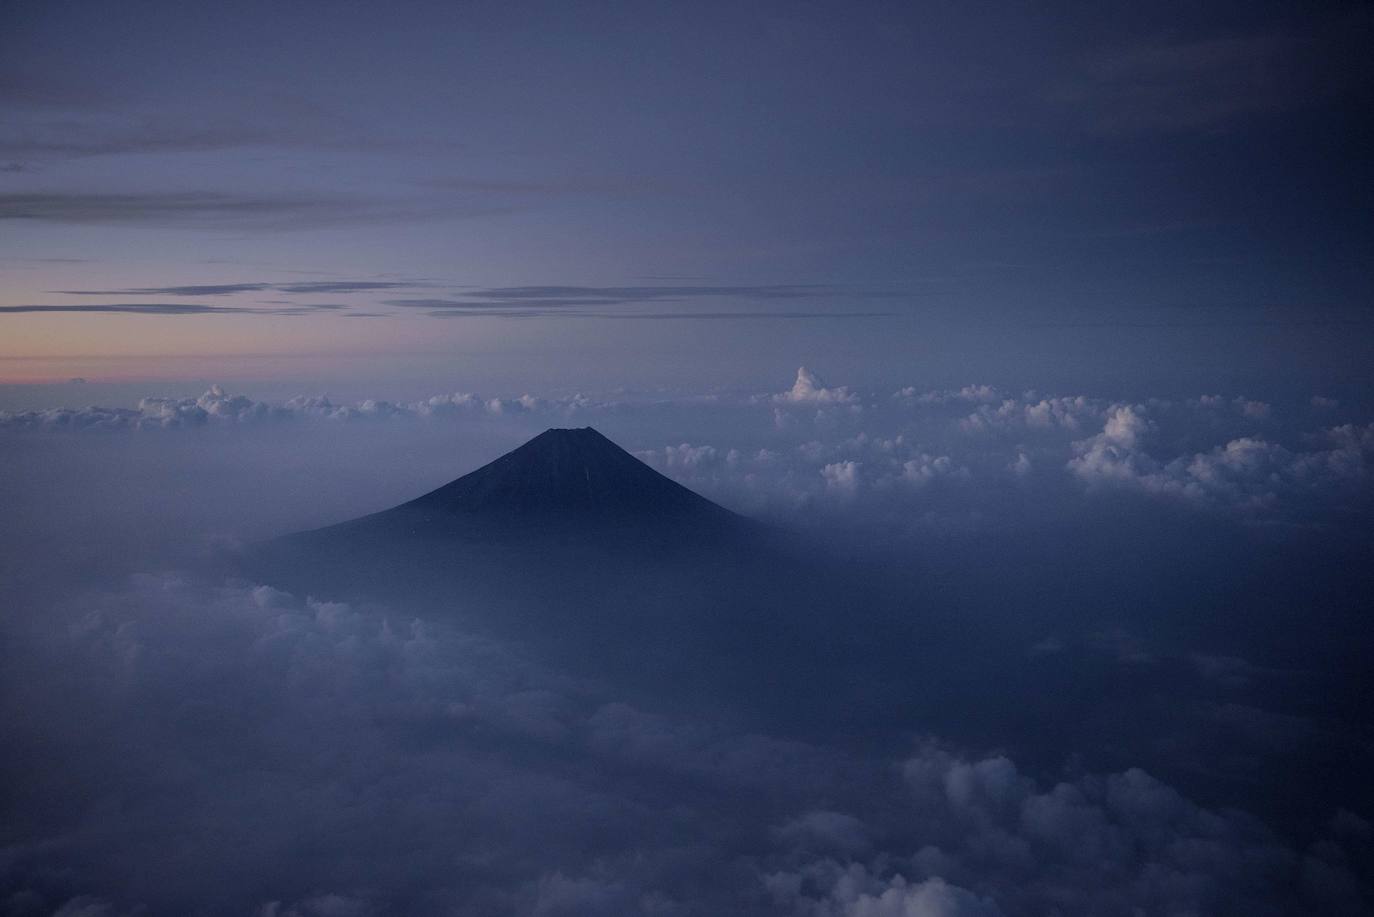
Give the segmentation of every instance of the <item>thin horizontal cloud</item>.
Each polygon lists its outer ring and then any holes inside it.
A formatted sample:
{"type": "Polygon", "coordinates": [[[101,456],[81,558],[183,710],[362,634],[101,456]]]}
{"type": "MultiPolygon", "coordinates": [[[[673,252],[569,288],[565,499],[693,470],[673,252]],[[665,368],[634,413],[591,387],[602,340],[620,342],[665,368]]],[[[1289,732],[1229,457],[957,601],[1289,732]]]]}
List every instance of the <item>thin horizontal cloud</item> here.
{"type": "Polygon", "coordinates": [[[611,195],[632,194],[662,189],[669,186],[664,181],[644,178],[621,177],[600,179],[593,178],[554,177],[522,180],[451,178],[429,180],[417,183],[422,187],[462,193],[492,193],[534,196],[587,195],[611,195]]]}
{"type": "Polygon", "coordinates": [[[68,290],[50,291],[64,295],[85,296],[163,295],[172,296],[218,296],[249,292],[260,292],[267,291],[302,294],[373,292],[422,286],[413,282],[391,281],[319,281],[285,284],[262,282],[213,284],[94,290],[68,290]]]}
{"type": "Polygon", "coordinates": [[[76,118],[69,113],[66,117],[54,119],[30,119],[0,135],[0,149],[4,154],[23,160],[48,160],[110,155],[205,152],[261,145],[283,145],[280,133],[241,125],[187,125],[180,119],[168,117],[120,119],[120,123],[111,125],[109,117],[76,118]]]}
{"type": "Polygon", "coordinates": [[[197,153],[258,148],[334,151],[372,151],[393,148],[393,144],[351,117],[318,104],[303,105],[290,98],[256,96],[250,117],[196,108],[149,109],[134,99],[99,87],[32,70],[6,69],[0,76],[0,100],[9,116],[0,127],[0,156],[12,158],[28,170],[30,163],[103,156],[197,153]]]}
{"type": "Polygon", "coordinates": [[[253,197],[211,192],[157,193],[38,193],[0,194],[0,220],[26,220],[86,224],[170,223],[194,225],[217,225],[256,226],[327,222],[358,214],[367,208],[358,202],[345,199],[298,197],[253,197]]]}
{"type": "Polygon", "coordinates": [[[1339,317],[1325,318],[1313,317],[1289,319],[1217,319],[1198,321],[1171,321],[1149,322],[1112,321],[1108,320],[1094,321],[1036,322],[1025,323],[1024,327],[1055,329],[1084,328],[1123,329],[1187,329],[1253,327],[1305,327],[1346,326],[1359,327],[1374,324],[1374,318],[1339,317]]]}
{"type": "Polygon", "coordinates": [[[378,291],[423,286],[419,283],[402,281],[319,281],[279,285],[275,285],[272,289],[289,293],[344,293],[378,291]]]}
{"type": "Polygon", "coordinates": [[[506,317],[510,318],[567,317],[615,319],[704,319],[876,317],[895,313],[811,310],[747,311],[742,310],[626,312],[605,309],[613,306],[679,303],[699,299],[726,299],[781,302],[829,297],[860,298],[883,298],[897,294],[820,284],[688,284],[607,286],[547,285],[489,287],[446,298],[408,298],[383,301],[386,306],[430,310],[426,313],[435,317],[506,317]]]}
{"type": "MultiPolygon", "coordinates": [[[[830,285],[766,284],[758,285],[520,286],[483,288],[455,296],[382,299],[379,305],[406,310],[416,310],[437,318],[482,317],[519,318],[557,317],[602,319],[671,320],[874,318],[898,314],[890,311],[855,311],[812,309],[726,310],[672,310],[667,305],[697,299],[752,300],[777,303],[842,294],[846,297],[884,297],[892,294],[846,290],[830,285]],[[615,306],[662,305],[663,311],[621,311],[615,306]]],[[[346,280],[218,283],[103,289],[70,289],[51,292],[71,296],[143,296],[220,297],[269,292],[303,295],[383,292],[430,287],[433,283],[410,280],[346,280]]],[[[175,315],[226,313],[292,314],[348,308],[337,304],[300,304],[282,300],[259,300],[257,304],[282,307],[262,308],[171,303],[44,304],[7,306],[2,312],[116,312],[175,315]]]]}
{"type": "Polygon", "coordinates": [[[561,318],[652,320],[717,320],[740,319],[843,319],[893,317],[899,313],[882,311],[848,312],[761,311],[661,312],[598,312],[528,309],[501,310],[497,309],[439,309],[424,314],[439,318],[463,318],[486,317],[521,318],[556,317],[561,318]]]}
{"type": "Polygon", "coordinates": [[[1323,105],[1368,85],[1372,74],[1365,61],[1371,18],[1362,11],[1336,15],[1307,28],[1128,46],[1087,59],[1077,81],[1051,93],[1051,101],[1082,112],[1092,129],[1105,134],[1124,135],[1162,132],[1219,130],[1246,119],[1263,118],[1323,105]]]}
{"type": "MultiPolygon", "coordinates": [[[[491,312],[516,311],[523,308],[523,304],[497,300],[466,300],[435,298],[385,299],[384,305],[406,308],[447,310],[452,311],[480,311],[491,312]]],[[[532,303],[541,309],[552,309],[564,307],[591,307],[624,304],[626,300],[609,298],[567,299],[552,298],[532,303]]]]}
{"type": "Polygon", "coordinates": [[[835,294],[839,289],[831,285],[809,284],[764,284],[760,285],[651,285],[629,286],[575,286],[565,285],[493,287],[475,290],[470,295],[474,298],[483,298],[512,301],[535,302],[558,298],[578,299],[595,298],[624,302],[705,297],[736,297],[758,299],[795,299],[835,294]]]}
{"type": "Polygon", "coordinates": [[[231,284],[213,284],[159,287],[90,290],[56,290],[48,292],[65,295],[83,296],[165,295],[178,296],[217,296],[248,292],[255,292],[275,289],[270,284],[260,283],[235,283],[231,284]]]}
{"type": "Polygon", "coordinates": [[[278,315],[298,315],[321,311],[330,312],[349,308],[342,304],[323,304],[291,305],[266,309],[182,303],[111,303],[83,304],[35,304],[0,306],[0,314],[41,313],[99,313],[159,315],[237,314],[278,315]]]}
{"type": "Polygon", "coordinates": [[[88,225],[168,225],[189,228],[277,231],[320,228],[338,225],[391,223],[405,221],[464,219],[510,212],[511,207],[492,205],[460,205],[454,202],[383,201],[343,195],[323,196],[256,196],[203,191],[179,192],[119,193],[45,192],[0,194],[0,220],[19,220],[88,225]]]}

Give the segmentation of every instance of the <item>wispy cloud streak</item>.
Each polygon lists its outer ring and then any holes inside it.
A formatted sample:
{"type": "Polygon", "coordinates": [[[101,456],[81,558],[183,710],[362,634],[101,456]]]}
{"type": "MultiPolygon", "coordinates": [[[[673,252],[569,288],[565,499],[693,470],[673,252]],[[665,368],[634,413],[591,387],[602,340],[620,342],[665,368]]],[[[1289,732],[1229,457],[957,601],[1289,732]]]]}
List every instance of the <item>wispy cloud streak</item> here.
{"type": "Polygon", "coordinates": [[[101,313],[155,315],[244,314],[273,315],[299,315],[319,311],[335,311],[349,308],[342,304],[314,304],[281,306],[267,309],[180,303],[114,303],[84,304],[39,304],[0,306],[0,314],[47,313],[101,313]]]}

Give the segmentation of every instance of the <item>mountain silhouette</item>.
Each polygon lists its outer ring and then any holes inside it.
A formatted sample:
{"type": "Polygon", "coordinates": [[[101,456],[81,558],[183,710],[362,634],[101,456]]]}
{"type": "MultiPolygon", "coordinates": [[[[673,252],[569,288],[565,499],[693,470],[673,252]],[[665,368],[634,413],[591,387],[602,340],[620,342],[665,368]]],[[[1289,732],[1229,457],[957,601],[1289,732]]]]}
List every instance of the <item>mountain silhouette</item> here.
{"type": "Polygon", "coordinates": [[[399,508],[433,517],[444,514],[574,519],[607,518],[658,520],[730,520],[738,517],[650,468],[591,427],[578,429],[550,429],[489,464],[399,508]]]}
{"type": "Polygon", "coordinates": [[[824,728],[823,708],[853,734],[894,714],[892,694],[874,687],[909,668],[910,601],[916,590],[836,548],[737,515],[660,474],[593,429],[549,429],[511,452],[426,494],[381,512],[252,546],[243,552],[238,576],[306,596],[371,603],[421,617],[456,618],[476,634],[511,640],[572,673],[616,683],[631,693],[687,706],[740,698],[805,730],[824,728]],[[842,674],[820,682],[812,674],[821,670],[842,674]]]}
{"type": "Polygon", "coordinates": [[[690,541],[730,536],[763,527],[704,498],[654,470],[591,427],[575,429],[549,429],[514,450],[476,470],[415,499],[379,513],[291,537],[295,542],[390,539],[459,540],[467,542],[531,541],[546,538],[626,536],[658,543],[680,538],[690,541]]]}
{"type": "Polygon", "coordinates": [[[245,549],[239,575],[313,595],[345,595],[464,612],[503,634],[554,639],[565,648],[650,625],[662,631],[700,628],[709,616],[736,608],[741,592],[731,583],[762,583],[771,577],[782,533],[722,507],[655,471],[592,428],[547,430],[509,453],[426,494],[386,510],[319,529],[290,534],[245,549]]]}

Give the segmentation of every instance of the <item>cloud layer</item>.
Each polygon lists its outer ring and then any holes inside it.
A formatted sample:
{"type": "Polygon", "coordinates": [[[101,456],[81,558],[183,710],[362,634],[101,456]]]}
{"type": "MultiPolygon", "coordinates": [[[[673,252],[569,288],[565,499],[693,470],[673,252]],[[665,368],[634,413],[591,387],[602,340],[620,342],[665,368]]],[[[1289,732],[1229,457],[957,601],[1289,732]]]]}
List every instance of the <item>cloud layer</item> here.
{"type": "Polygon", "coordinates": [[[1082,395],[1007,394],[981,384],[954,390],[863,391],[828,384],[803,367],[790,389],[777,394],[679,395],[649,399],[618,396],[494,397],[459,391],[410,402],[372,399],[343,404],[313,395],[270,404],[214,388],[196,399],[146,398],[135,408],[99,407],[0,412],[0,431],[159,430],[252,425],[290,421],[356,422],[381,420],[463,423],[521,417],[525,426],[600,425],[627,430],[640,458],[709,496],[752,512],[789,515],[801,509],[822,510],[839,500],[919,526],[925,518],[987,513],[989,500],[1039,490],[1087,499],[1134,495],[1259,521],[1333,519],[1367,504],[1374,452],[1374,422],[1321,396],[1281,407],[1242,397],[1200,396],[1194,399],[1123,402],[1082,395]],[[651,445],[655,430],[690,415],[709,440],[651,445]]]}
{"type": "MultiPolygon", "coordinates": [[[[4,551],[0,558],[0,712],[10,753],[0,760],[6,818],[0,820],[0,914],[240,913],[300,917],[342,914],[1064,915],[1361,913],[1373,855],[1366,695],[1370,417],[1330,398],[1125,398],[1001,391],[985,385],[871,391],[802,370],[770,391],[497,397],[457,392],[413,401],[249,398],[216,387],[196,398],[150,397],[135,405],[0,414],[4,551]],[[738,571],[688,572],[680,590],[627,581],[617,592],[625,613],[719,622],[751,647],[739,672],[717,651],[690,661],[719,691],[707,700],[673,682],[647,686],[611,663],[615,631],[566,655],[497,627],[512,612],[609,628],[614,609],[568,587],[547,607],[510,609],[479,599],[485,570],[429,599],[286,587],[283,580],[225,578],[241,542],[334,522],[393,505],[467,472],[549,426],[597,426],[663,472],[730,506],[806,531],[794,550],[829,591],[819,619],[812,591],[769,566],[751,592],[726,589],[738,571]],[[744,594],[777,597],[789,629],[757,635],[744,594]]],[[[683,633],[648,627],[616,650],[656,672],[653,640],[683,652],[683,633]]]]}
{"type": "Polygon", "coordinates": [[[1350,858],[1368,856],[1374,828],[1353,813],[1339,814],[1309,849],[1295,849],[1245,813],[1204,809],[1138,768],[1037,783],[1003,755],[968,756],[929,738],[895,762],[643,708],[448,621],[412,617],[399,608],[365,607],[293,596],[266,585],[201,583],[178,576],[156,576],[74,600],[23,621],[30,654],[16,661],[28,690],[6,696],[13,747],[28,749],[3,767],[30,791],[12,806],[11,837],[0,872],[8,913],[253,913],[281,915],[427,913],[911,915],[1119,914],[1356,912],[1366,899],[1350,858]],[[37,764],[75,742],[85,751],[37,764]]]}

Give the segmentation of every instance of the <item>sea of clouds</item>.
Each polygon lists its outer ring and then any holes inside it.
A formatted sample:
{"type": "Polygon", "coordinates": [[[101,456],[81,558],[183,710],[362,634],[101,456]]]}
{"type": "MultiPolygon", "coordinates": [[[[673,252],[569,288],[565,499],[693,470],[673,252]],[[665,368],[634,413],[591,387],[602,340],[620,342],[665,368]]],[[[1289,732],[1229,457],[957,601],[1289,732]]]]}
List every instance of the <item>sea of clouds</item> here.
{"type": "Polygon", "coordinates": [[[1013,393],[978,384],[955,390],[861,392],[827,384],[803,367],[791,388],[781,393],[654,397],[494,397],[452,392],[409,403],[370,399],[344,405],[313,395],[270,404],[213,387],[198,398],[146,397],[135,408],[95,407],[0,412],[3,433],[195,431],[312,424],[389,424],[392,430],[415,424],[509,430],[508,441],[550,425],[598,425],[659,470],[745,511],[782,516],[821,502],[858,501],[919,510],[931,503],[931,491],[965,490],[958,501],[971,507],[987,487],[1076,485],[1079,492],[1125,491],[1232,513],[1257,521],[1304,519],[1365,503],[1374,451],[1374,427],[1365,408],[1314,395],[1277,407],[1259,400],[1203,394],[1185,400],[1149,398],[1127,401],[1026,391],[1013,393]],[[655,443],[654,438],[676,430],[693,435],[692,441],[655,443]]]}
{"type": "Polygon", "coordinates": [[[1363,913],[1371,903],[1374,827],[1362,775],[1374,757],[1366,698],[1369,531],[1374,425],[1361,408],[1307,393],[1271,405],[1235,395],[1126,400],[989,389],[858,391],[799,370],[792,388],[769,393],[494,398],[460,393],[411,402],[259,401],[213,389],[197,399],[146,398],[138,405],[0,413],[1,496],[10,510],[0,532],[0,721],[3,725],[0,913],[16,915],[251,914],[263,917],[434,914],[1134,915],[1363,913]],[[462,595],[447,615],[344,595],[303,595],[210,572],[214,558],[252,540],[380,509],[466,472],[549,426],[595,426],[665,474],[732,508],[804,531],[827,557],[870,551],[924,572],[921,602],[939,604],[1006,643],[1017,665],[969,657],[945,662],[980,693],[961,732],[958,715],[894,725],[896,752],[774,728],[725,705],[717,713],[645,699],[607,678],[569,671],[469,624],[462,595]],[[1074,722],[1034,742],[1023,733],[1074,722]]]}
{"type": "Polygon", "coordinates": [[[206,585],[163,574],[67,605],[61,625],[40,629],[6,660],[7,842],[0,865],[9,914],[223,913],[324,915],[413,913],[930,915],[1358,913],[1367,892],[1355,870],[1374,840],[1370,822],[1348,810],[1332,812],[1320,835],[1301,848],[1242,811],[1200,806],[1138,767],[1108,774],[1071,770],[1040,782],[1003,754],[963,752],[931,736],[915,738],[906,757],[874,761],[833,748],[733,728],[729,720],[690,719],[636,707],[603,684],[572,678],[444,621],[290,595],[264,585],[206,585]]]}

